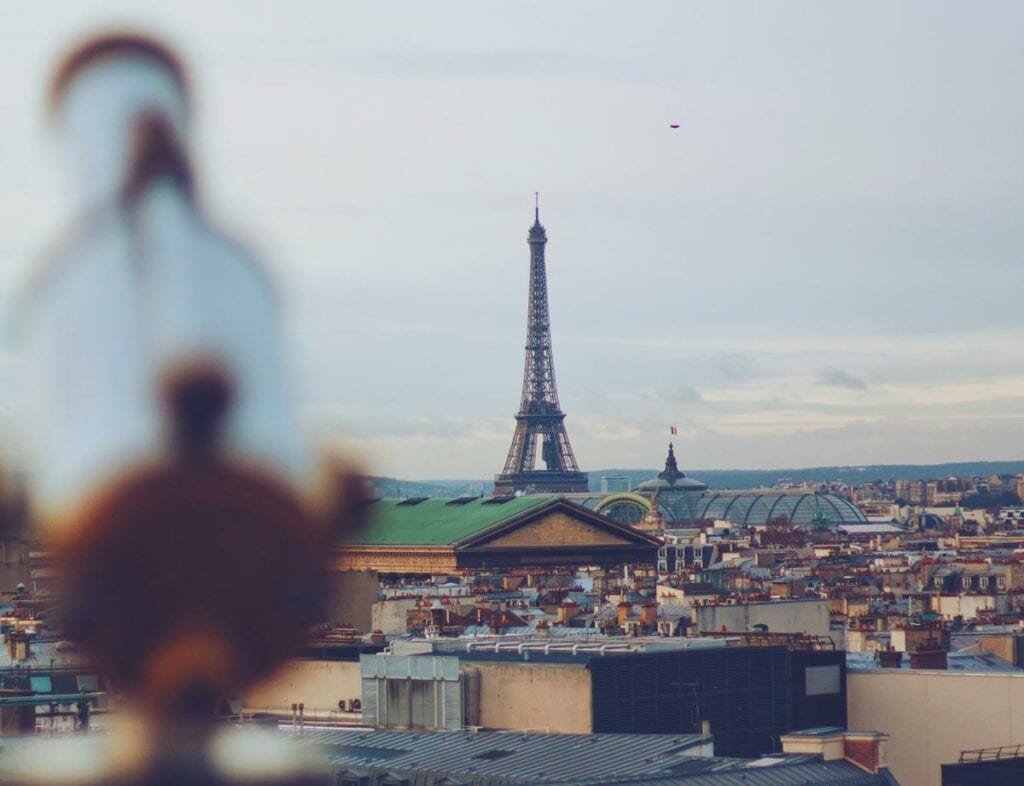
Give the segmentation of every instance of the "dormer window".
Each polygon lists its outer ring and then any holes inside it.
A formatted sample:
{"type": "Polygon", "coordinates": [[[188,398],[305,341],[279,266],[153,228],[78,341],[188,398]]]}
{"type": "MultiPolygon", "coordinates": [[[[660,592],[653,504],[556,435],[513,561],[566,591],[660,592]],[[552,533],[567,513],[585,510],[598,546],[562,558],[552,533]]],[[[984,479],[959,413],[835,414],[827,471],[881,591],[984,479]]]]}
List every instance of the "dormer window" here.
{"type": "Polygon", "coordinates": [[[989,585],[989,581],[988,577],[981,577],[979,580],[979,587],[982,589],[987,589],[989,585]]]}
{"type": "Polygon", "coordinates": [[[965,589],[970,589],[971,585],[971,576],[963,576],[961,579],[962,587],[965,589]]]}

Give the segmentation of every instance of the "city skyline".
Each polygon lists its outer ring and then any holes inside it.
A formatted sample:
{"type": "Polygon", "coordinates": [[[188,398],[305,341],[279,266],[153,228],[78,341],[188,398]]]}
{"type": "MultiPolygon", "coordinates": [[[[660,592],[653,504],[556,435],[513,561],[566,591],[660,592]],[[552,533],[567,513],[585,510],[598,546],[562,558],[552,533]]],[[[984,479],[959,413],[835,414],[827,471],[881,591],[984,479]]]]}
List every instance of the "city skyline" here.
{"type": "MultiPolygon", "coordinates": [[[[520,390],[533,192],[538,190],[548,234],[548,276],[561,401],[581,469],[658,466],[673,424],[681,468],[764,468],[1022,458],[1024,374],[1015,296],[1024,280],[1019,258],[1022,163],[1016,154],[1024,111],[1011,97],[1024,57],[1015,40],[1024,11],[1012,6],[964,9],[952,4],[862,5],[854,12],[812,3],[706,9],[666,2],[645,5],[643,14],[611,4],[520,5],[516,9],[456,4],[444,15],[410,4],[391,10],[309,3],[283,11],[264,3],[247,17],[207,6],[110,3],[2,10],[6,29],[21,32],[0,55],[5,75],[0,103],[8,120],[0,198],[7,219],[0,246],[3,319],[32,259],[69,220],[39,97],[56,58],[82,29],[119,21],[168,34],[185,52],[196,88],[201,193],[216,215],[267,258],[281,282],[292,327],[296,375],[315,441],[343,437],[378,474],[407,478],[486,477],[501,470],[520,390]]],[[[16,387],[17,369],[6,354],[5,389],[16,387]]],[[[10,397],[0,402],[9,423],[10,397]]]]}

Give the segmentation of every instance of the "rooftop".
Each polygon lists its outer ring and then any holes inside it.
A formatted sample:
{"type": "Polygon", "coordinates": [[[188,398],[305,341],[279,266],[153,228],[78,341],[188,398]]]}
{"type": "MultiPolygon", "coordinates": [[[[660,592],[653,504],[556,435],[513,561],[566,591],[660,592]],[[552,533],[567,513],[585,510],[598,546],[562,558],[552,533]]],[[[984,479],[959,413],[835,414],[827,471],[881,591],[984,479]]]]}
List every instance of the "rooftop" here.
{"type": "Polygon", "coordinates": [[[371,504],[369,522],[346,538],[347,542],[354,545],[408,545],[441,546],[451,545],[513,517],[559,499],[551,494],[503,498],[487,497],[447,499],[381,499],[371,504]]]}
{"type": "Polygon", "coordinates": [[[849,535],[897,534],[906,534],[907,530],[889,523],[871,522],[866,524],[858,523],[845,523],[839,529],[849,535]]]}
{"type": "Polygon", "coordinates": [[[843,784],[853,786],[893,783],[884,775],[872,775],[845,761],[823,762],[820,758],[806,755],[778,755],[756,759],[702,757],[708,739],[699,735],[625,734],[596,734],[584,735],[483,732],[414,732],[309,730],[295,739],[298,744],[317,748],[329,758],[336,772],[356,772],[379,769],[406,777],[419,774],[427,778],[414,778],[417,783],[440,783],[445,776],[475,783],[586,784],[593,786],[604,784],[720,784],[730,786],[843,784]]]}
{"type": "MultiPolygon", "coordinates": [[[[1024,670],[994,655],[983,653],[949,652],[947,658],[947,668],[944,673],[997,674],[1007,674],[1024,676],[1024,670]]],[[[854,673],[885,671],[883,672],[906,671],[936,673],[936,670],[918,669],[911,669],[909,656],[905,653],[899,669],[883,668],[872,652],[846,652],[847,671],[854,673]]]]}

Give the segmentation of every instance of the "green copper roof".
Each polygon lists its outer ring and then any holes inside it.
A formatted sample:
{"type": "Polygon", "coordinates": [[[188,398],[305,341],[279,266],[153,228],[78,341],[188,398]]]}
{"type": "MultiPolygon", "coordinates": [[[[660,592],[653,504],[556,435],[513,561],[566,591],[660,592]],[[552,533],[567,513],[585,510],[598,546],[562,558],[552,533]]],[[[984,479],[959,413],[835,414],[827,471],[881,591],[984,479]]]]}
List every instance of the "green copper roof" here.
{"type": "Polygon", "coordinates": [[[442,546],[450,545],[555,499],[556,495],[514,497],[503,502],[493,502],[487,497],[468,500],[437,499],[413,500],[383,499],[370,505],[370,519],[366,525],[345,540],[352,545],[397,545],[442,546]]]}

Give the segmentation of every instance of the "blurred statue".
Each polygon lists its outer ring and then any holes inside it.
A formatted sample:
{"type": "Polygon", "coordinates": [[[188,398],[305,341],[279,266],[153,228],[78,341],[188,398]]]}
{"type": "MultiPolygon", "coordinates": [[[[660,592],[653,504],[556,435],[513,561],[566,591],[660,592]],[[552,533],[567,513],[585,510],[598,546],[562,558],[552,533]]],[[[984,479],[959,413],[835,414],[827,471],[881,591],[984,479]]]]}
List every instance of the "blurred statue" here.
{"type": "Polygon", "coordinates": [[[220,702],[265,673],[302,644],[309,624],[317,620],[325,565],[327,525],[310,508],[311,464],[288,389],[276,294],[265,271],[245,250],[210,226],[199,202],[189,151],[190,96],[184,70],[172,52],[153,40],[131,34],[93,39],[70,54],[55,73],[50,98],[52,120],[67,159],[77,210],[72,230],[40,267],[19,304],[17,328],[26,371],[32,507],[61,570],[63,623],[138,704],[148,725],[189,740],[220,702]]]}
{"type": "Polygon", "coordinates": [[[22,304],[20,325],[31,390],[34,504],[51,527],[68,523],[71,512],[105,482],[135,466],[181,450],[195,455],[212,450],[275,473],[282,482],[301,485],[308,481],[308,461],[287,389],[288,377],[283,363],[277,296],[264,270],[245,250],[210,226],[197,199],[188,149],[189,98],[183,69],[168,49],[141,37],[117,36],[94,40],[72,53],[58,69],[51,90],[51,115],[67,164],[78,214],[66,240],[50,253],[30,285],[22,304]]]}

